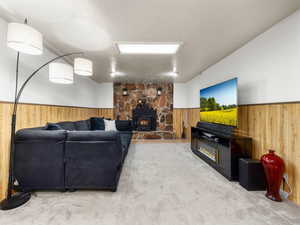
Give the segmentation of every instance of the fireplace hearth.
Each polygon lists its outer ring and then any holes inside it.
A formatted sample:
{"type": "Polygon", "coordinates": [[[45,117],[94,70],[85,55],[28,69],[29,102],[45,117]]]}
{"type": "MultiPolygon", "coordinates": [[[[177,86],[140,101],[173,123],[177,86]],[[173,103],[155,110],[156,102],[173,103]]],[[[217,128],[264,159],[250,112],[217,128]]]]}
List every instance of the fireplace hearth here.
{"type": "Polygon", "coordinates": [[[139,131],[155,131],[156,129],[157,121],[157,114],[156,110],[155,110],[146,103],[144,101],[143,103],[139,103],[135,109],[133,109],[132,114],[133,126],[134,130],[139,131]]]}

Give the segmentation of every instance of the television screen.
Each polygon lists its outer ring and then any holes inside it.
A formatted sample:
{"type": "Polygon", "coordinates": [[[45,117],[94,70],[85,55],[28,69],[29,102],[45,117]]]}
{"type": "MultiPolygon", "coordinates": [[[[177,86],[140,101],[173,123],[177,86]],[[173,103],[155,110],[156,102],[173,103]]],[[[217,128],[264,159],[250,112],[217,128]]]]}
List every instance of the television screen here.
{"type": "Polygon", "coordinates": [[[201,90],[200,91],[200,120],[204,122],[216,123],[221,124],[232,126],[237,126],[237,78],[232,79],[201,90]]]}

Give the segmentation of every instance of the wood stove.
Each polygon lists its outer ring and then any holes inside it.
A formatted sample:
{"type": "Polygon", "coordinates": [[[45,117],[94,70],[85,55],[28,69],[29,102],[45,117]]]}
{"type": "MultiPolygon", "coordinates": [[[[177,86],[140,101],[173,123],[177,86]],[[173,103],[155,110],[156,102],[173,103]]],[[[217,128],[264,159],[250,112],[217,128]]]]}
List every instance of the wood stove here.
{"type": "Polygon", "coordinates": [[[154,131],[156,130],[157,122],[157,113],[154,109],[144,102],[143,103],[139,103],[135,109],[133,109],[132,114],[133,126],[134,130],[141,131],[154,131]]]}

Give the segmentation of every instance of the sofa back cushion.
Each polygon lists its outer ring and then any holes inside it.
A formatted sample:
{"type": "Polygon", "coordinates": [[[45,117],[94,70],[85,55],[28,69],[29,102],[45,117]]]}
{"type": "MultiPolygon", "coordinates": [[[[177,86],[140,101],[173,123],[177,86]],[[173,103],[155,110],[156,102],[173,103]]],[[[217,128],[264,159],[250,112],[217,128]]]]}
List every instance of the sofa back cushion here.
{"type": "Polygon", "coordinates": [[[71,131],[75,131],[76,130],[75,123],[76,122],[58,122],[60,123],[56,123],[63,128],[65,130],[71,131]]]}
{"type": "Polygon", "coordinates": [[[59,124],[53,123],[47,123],[45,127],[45,130],[63,130],[63,129],[59,124]]]}
{"type": "Polygon", "coordinates": [[[91,126],[90,119],[86,120],[83,120],[74,122],[76,130],[79,131],[86,131],[91,130],[91,126]]]}
{"type": "Polygon", "coordinates": [[[132,121],[130,120],[116,120],[115,123],[116,121],[116,126],[117,130],[122,131],[131,131],[133,130],[132,125],[132,121]]]}
{"type": "Polygon", "coordinates": [[[102,118],[98,117],[92,117],[90,120],[91,126],[91,130],[105,130],[105,125],[103,116],[102,118]]]}

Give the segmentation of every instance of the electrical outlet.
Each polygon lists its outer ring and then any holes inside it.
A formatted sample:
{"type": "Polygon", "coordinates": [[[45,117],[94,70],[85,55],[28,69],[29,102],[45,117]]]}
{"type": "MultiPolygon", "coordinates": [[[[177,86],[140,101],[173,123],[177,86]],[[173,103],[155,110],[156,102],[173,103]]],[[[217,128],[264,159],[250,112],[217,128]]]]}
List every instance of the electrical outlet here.
{"type": "Polygon", "coordinates": [[[288,182],[288,174],[286,172],[283,176],[284,179],[287,184],[288,182]]]}
{"type": "MultiPolygon", "coordinates": [[[[281,197],[284,199],[288,199],[288,198],[290,194],[291,193],[284,191],[286,190],[281,189],[280,192],[281,197]]],[[[285,185],[289,185],[288,182],[288,174],[286,173],[283,174],[284,186],[282,187],[285,187],[285,185]]]]}
{"type": "Polygon", "coordinates": [[[285,191],[284,192],[281,188],[280,193],[281,197],[284,199],[288,199],[289,193],[285,191]]]}

